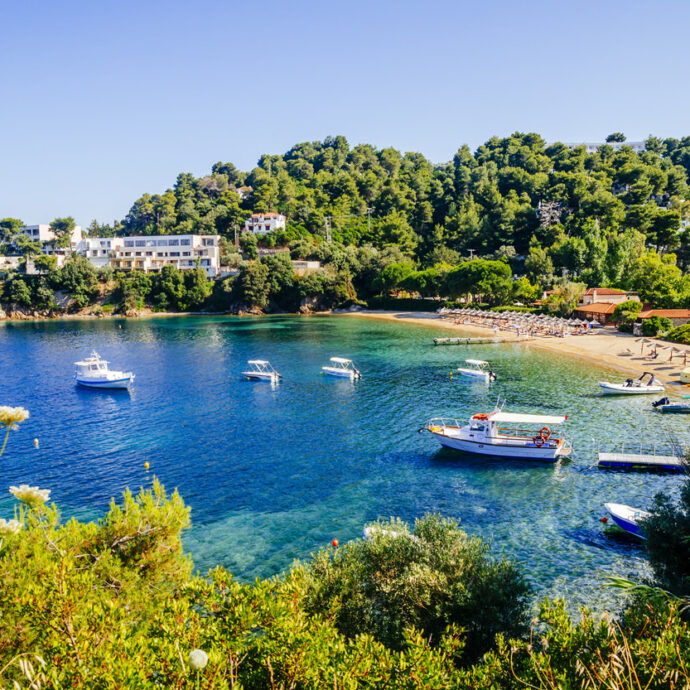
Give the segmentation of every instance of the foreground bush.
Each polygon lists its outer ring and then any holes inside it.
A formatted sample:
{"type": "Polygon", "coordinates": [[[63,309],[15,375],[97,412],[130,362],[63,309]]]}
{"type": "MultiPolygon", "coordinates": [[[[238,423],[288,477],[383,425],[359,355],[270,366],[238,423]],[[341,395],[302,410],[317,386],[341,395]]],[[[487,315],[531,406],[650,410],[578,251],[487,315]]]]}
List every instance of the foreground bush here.
{"type": "Polygon", "coordinates": [[[333,611],[333,618],[339,630],[352,639],[359,634],[370,634],[390,648],[399,649],[405,647],[405,630],[410,627],[420,629],[433,645],[439,641],[450,624],[461,626],[466,633],[465,657],[475,658],[492,647],[496,633],[512,636],[521,635],[528,627],[527,611],[529,588],[520,572],[509,562],[490,559],[486,545],[479,538],[471,538],[458,528],[456,521],[430,515],[416,521],[413,532],[403,521],[396,520],[374,526],[369,539],[350,542],[335,551],[325,548],[308,564],[293,573],[304,580],[305,609],[314,613],[333,611]]]}
{"type": "MultiPolygon", "coordinates": [[[[192,688],[244,690],[334,688],[446,689],[553,688],[690,688],[690,636],[674,605],[659,599],[636,604],[618,624],[585,614],[576,626],[568,619],[563,602],[545,605],[528,638],[515,641],[499,634],[496,648],[473,666],[461,668],[465,636],[453,624],[443,632],[447,620],[463,620],[468,627],[470,645],[476,644],[476,632],[487,641],[491,627],[507,629],[516,622],[495,617],[504,605],[498,588],[501,572],[508,582],[520,582],[487,557],[486,547],[460,533],[452,522],[431,516],[418,522],[414,534],[399,536],[384,533],[322,555],[285,577],[242,585],[220,567],[204,578],[190,575],[191,562],[181,549],[180,535],[190,518],[179,495],[168,497],[156,481],[151,490],[125,495],[99,523],[60,522],[56,507],[46,505],[50,492],[27,486],[12,487],[19,504],[14,519],[0,521],[0,688],[192,688]],[[370,623],[385,613],[396,636],[394,650],[368,634],[344,635],[338,628],[347,611],[353,612],[347,592],[359,593],[348,574],[358,571],[369,577],[380,597],[357,601],[370,623]],[[332,586],[330,604],[315,612],[312,587],[324,562],[349,564],[332,586]],[[433,628],[431,638],[406,624],[417,620],[433,628]],[[404,606],[427,602],[409,615],[404,606]],[[364,557],[360,567],[353,559],[355,553],[364,557]]],[[[0,408],[8,425],[20,424],[26,415],[17,408],[0,408]]],[[[386,528],[401,531],[405,526],[397,521],[386,528]]],[[[523,621],[522,606],[516,607],[517,621],[523,621]]]]}
{"type": "Polygon", "coordinates": [[[660,585],[677,595],[684,596],[690,595],[690,479],[686,478],[681,488],[679,499],[677,503],[664,494],[657,494],[650,509],[651,516],[643,522],[643,530],[646,537],[645,547],[656,578],[660,585]]]}

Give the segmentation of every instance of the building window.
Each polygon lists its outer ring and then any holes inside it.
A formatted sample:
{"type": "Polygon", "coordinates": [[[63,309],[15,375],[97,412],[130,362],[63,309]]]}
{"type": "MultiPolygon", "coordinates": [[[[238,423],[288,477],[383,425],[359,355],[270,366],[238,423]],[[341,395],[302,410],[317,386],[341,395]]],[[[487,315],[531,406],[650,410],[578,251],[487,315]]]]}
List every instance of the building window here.
{"type": "Polygon", "coordinates": [[[183,239],[180,241],[180,245],[184,246],[188,246],[191,245],[191,240],[189,239],[183,239]]]}
{"type": "Polygon", "coordinates": [[[163,239],[164,240],[157,240],[157,246],[167,246],[168,243],[167,240],[163,239]]]}
{"type": "Polygon", "coordinates": [[[191,253],[187,251],[188,252],[182,252],[182,256],[190,256],[191,254],[191,253]]]}
{"type": "Polygon", "coordinates": [[[179,257],[180,253],[178,252],[170,252],[170,257],[179,257]]]}
{"type": "Polygon", "coordinates": [[[126,247],[132,247],[134,246],[134,242],[131,240],[125,240],[124,245],[126,247]]]}
{"type": "Polygon", "coordinates": [[[136,240],[135,242],[135,246],[140,247],[142,247],[146,245],[146,242],[143,240],[136,240]]]}
{"type": "Polygon", "coordinates": [[[171,239],[170,241],[169,239],[169,246],[179,246],[179,240],[175,239],[171,239]]]}

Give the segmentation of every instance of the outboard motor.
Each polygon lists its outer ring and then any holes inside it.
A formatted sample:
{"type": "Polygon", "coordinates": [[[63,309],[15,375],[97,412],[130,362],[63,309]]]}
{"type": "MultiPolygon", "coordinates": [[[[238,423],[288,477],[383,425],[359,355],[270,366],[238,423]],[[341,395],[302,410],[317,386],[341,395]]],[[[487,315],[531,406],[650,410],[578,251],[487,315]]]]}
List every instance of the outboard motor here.
{"type": "Polygon", "coordinates": [[[490,381],[496,381],[497,379],[497,375],[491,369],[489,372],[489,377],[490,381]]]}
{"type": "Polygon", "coordinates": [[[627,378],[625,383],[626,387],[632,387],[633,384],[633,380],[629,378],[627,378]]]}
{"type": "Polygon", "coordinates": [[[654,408],[656,408],[662,405],[666,405],[670,403],[668,397],[664,397],[660,399],[651,403],[654,408]]]}

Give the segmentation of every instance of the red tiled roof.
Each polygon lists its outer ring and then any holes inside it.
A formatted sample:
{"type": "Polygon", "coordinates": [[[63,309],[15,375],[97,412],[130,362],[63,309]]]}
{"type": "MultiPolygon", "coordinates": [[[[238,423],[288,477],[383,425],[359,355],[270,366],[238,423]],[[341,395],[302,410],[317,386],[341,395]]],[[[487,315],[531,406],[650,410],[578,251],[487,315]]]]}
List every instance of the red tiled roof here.
{"type": "Polygon", "coordinates": [[[643,319],[649,318],[653,316],[672,318],[686,318],[690,319],[690,310],[686,309],[652,309],[650,310],[639,312],[638,318],[643,319]]]}
{"type": "Polygon", "coordinates": [[[599,302],[583,306],[576,307],[574,311],[581,313],[593,313],[606,314],[613,313],[617,305],[611,303],[603,302],[599,302]]]}
{"type": "Polygon", "coordinates": [[[257,218],[261,217],[266,218],[273,217],[277,217],[282,214],[280,214],[273,212],[268,212],[264,213],[258,213],[252,214],[251,218],[257,218]]]}
{"type": "Polygon", "coordinates": [[[627,294],[625,290],[622,290],[610,288],[599,288],[596,287],[592,288],[588,288],[584,294],[591,297],[594,293],[596,291],[597,296],[616,295],[627,294]]]}

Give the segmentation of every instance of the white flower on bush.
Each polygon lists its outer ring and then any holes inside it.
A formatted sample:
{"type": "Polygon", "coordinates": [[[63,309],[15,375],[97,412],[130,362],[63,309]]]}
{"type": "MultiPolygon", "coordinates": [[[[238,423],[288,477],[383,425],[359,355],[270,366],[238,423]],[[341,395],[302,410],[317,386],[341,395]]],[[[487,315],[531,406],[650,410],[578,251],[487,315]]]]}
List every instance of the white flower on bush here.
{"type": "Polygon", "coordinates": [[[29,417],[29,411],[22,407],[18,407],[0,406],[0,426],[4,426],[5,428],[14,430],[17,429],[17,424],[25,420],[29,417]]]}
{"type": "Polygon", "coordinates": [[[17,500],[24,502],[30,505],[42,504],[49,500],[51,491],[46,489],[39,489],[39,487],[33,487],[26,484],[23,484],[19,486],[10,486],[10,492],[14,495],[17,500]]]}
{"type": "Polygon", "coordinates": [[[23,523],[19,522],[18,520],[14,519],[7,520],[0,518],[0,537],[10,536],[19,532],[23,528],[23,523]]]}
{"type": "Polygon", "coordinates": [[[199,649],[194,649],[189,654],[189,663],[191,668],[195,670],[199,671],[205,668],[208,662],[208,656],[206,652],[199,649]]]}

